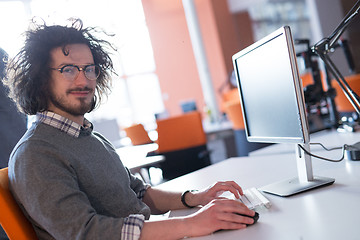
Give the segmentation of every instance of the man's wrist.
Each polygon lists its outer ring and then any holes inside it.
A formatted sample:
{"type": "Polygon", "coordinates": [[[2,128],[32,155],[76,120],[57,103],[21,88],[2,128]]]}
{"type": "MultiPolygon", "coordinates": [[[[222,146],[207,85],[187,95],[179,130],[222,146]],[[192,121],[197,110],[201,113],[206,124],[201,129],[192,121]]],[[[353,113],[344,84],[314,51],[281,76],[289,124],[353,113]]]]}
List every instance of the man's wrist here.
{"type": "Polygon", "coordinates": [[[193,191],[194,192],[198,190],[187,190],[183,192],[181,196],[181,201],[184,206],[188,208],[193,208],[197,206],[197,204],[192,204],[192,201],[191,200],[193,195],[193,191]]]}

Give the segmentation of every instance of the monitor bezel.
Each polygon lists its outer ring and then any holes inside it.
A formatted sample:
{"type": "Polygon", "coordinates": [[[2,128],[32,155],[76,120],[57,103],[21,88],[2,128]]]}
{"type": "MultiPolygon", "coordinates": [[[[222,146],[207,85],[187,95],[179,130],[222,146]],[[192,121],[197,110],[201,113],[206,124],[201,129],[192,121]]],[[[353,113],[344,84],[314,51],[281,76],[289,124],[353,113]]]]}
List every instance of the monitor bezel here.
{"type": "Polygon", "coordinates": [[[306,112],[305,104],[304,93],[301,80],[299,74],[296,55],[292,36],[291,31],[289,26],[283,26],[260,40],[233,55],[232,59],[234,67],[236,79],[240,96],[240,101],[243,114],[246,136],[249,142],[259,142],[282,143],[307,143],[310,141],[309,130],[306,112]],[[244,106],[244,102],[239,74],[237,65],[236,60],[246,55],[261,46],[279,37],[283,37],[285,41],[284,40],[284,45],[287,49],[292,75],[292,80],[295,91],[297,110],[300,117],[299,120],[302,136],[300,137],[279,137],[275,136],[271,137],[265,136],[254,136],[249,134],[249,129],[246,116],[247,116],[246,109],[244,106]]]}

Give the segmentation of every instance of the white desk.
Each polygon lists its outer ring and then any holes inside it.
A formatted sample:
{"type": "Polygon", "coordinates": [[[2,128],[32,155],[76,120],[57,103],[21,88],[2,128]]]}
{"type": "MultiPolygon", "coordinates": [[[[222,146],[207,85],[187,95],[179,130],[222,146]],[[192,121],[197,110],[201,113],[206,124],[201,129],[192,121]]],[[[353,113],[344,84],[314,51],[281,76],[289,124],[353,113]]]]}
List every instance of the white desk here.
{"type": "MultiPolygon", "coordinates": [[[[314,133],[310,135],[310,143],[320,143],[324,144],[326,148],[340,147],[344,144],[348,144],[350,145],[360,141],[360,132],[347,132],[341,133],[334,130],[326,130],[314,133]]],[[[294,144],[275,144],[249,153],[250,156],[256,156],[272,154],[294,153],[295,149],[294,144]]],[[[321,146],[315,145],[311,145],[311,150],[314,151],[322,150],[321,146]]]]}
{"type": "Polygon", "coordinates": [[[116,151],[119,155],[121,160],[125,166],[129,168],[130,171],[134,174],[138,172],[145,181],[149,182],[149,176],[144,176],[140,169],[151,166],[156,166],[156,164],[165,160],[165,156],[159,155],[151,156],[147,157],[147,154],[154,151],[158,149],[158,146],[155,142],[150,144],[139,145],[133,146],[128,146],[116,149],[116,151]]]}
{"type": "Polygon", "coordinates": [[[207,134],[211,134],[220,132],[224,131],[231,130],[233,129],[233,125],[230,120],[225,120],[218,123],[211,123],[208,121],[203,121],[203,126],[204,130],[207,134]]]}
{"type": "MultiPolygon", "coordinates": [[[[232,240],[236,239],[275,240],[337,240],[341,239],[352,240],[360,239],[359,215],[360,211],[360,161],[354,161],[344,160],[339,163],[334,163],[313,159],[313,167],[315,175],[335,178],[335,184],[306,192],[286,198],[264,194],[274,205],[269,209],[259,210],[260,218],[258,223],[243,230],[223,231],[195,239],[209,239],[232,240]]],[[[160,188],[171,190],[201,189],[217,181],[226,180],[236,180],[243,188],[260,187],[267,184],[296,176],[296,162],[293,154],[270,155],[254,156],[239,158],[232,158],[162,184],[160,188]]],[[[341,142],[340,138],[336,138],[336,144],[344,144],[348,139],[344,137],[345,142],[341,142]]],[[[332,142],[331,138],[327,138],[323,143],[328,145],[332,142]]]]}

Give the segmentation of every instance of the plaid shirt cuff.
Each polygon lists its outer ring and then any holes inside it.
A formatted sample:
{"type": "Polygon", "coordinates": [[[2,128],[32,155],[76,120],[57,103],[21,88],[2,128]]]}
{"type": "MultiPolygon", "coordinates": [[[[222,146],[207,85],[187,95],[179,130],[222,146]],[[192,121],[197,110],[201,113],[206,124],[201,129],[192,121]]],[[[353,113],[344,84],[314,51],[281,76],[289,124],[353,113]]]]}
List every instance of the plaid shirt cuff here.
{"type": "Polygon", "coordinates": [[[121,240],[138,240],[140,237],[141,232],[145,219],[146,218],[142,215],[138,214],[133,214],[135,215],[130,215],[130,216],[124,219],[124,221],[122,229],[121,240]]]}

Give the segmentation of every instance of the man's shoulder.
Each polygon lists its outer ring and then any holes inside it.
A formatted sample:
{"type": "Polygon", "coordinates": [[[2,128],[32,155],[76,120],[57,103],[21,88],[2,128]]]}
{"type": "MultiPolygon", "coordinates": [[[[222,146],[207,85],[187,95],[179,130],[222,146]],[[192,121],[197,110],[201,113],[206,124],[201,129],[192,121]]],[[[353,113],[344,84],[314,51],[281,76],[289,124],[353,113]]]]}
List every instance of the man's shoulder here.
{"type": "Polygon", "coordinates": [[[12,152],[9,161],[9,167],[11,163],[18,166],[22,166],[41,165],[41,166],[49,164],[53,161],[50,160],[55,160],[54,156],[61,156],[67,153],[67,151],[65,151],[64,144],[59,144],[58,134],[52,134],[47,131],[53,132],[46,126],[35,126],[33,125],[18,142],[12,152]]]}
{"type": "Polygon", "coordinates": [[[44,147],[48,147],[54,145],[56,141],[56,139],[58,139],[60,135],[55,133],[59,130],[54,129],[51,127],[41,123],[33,123],[33,125],[27,130],[23,136],[16,145],[13,151],[14,152],[21,150],[22,151],[35,151],[40,148],[44,147]]]}

